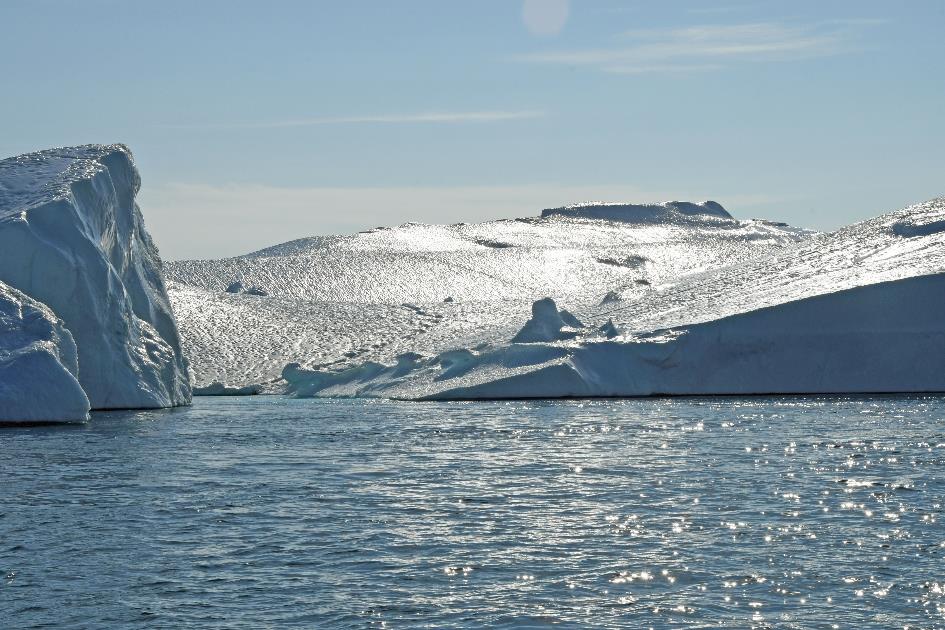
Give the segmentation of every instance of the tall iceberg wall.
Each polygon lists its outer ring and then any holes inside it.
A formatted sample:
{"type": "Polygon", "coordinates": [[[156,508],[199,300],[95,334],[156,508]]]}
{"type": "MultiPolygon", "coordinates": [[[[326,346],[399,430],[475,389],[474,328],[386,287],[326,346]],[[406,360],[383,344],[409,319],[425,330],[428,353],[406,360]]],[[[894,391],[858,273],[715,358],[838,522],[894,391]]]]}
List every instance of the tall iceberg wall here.
{"type": "Polygon", "coordinates": [[[0,280],[48,306],[64,323],[74,339],[78,357],[78,379],[93,409],[124,408],[158,408],[189,404],[191,397],[187,364],[181,350],[177,327],[166,291],[159,254],[146,230],[135,198],[141,183],[129,149],[121,145],[89,145],[32,153],[0,161],[0,280]]]}

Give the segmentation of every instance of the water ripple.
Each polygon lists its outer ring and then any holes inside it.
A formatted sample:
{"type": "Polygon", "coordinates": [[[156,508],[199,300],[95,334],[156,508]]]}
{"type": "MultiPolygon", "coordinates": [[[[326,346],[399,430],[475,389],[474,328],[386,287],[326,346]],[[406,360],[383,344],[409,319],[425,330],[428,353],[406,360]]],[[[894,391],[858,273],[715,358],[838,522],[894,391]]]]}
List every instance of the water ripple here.
{"type": "Polygon", "coordinates": [[[945,399],[934,397],[696,399],[424,404],[260,398],[199,400],[191,410],[99,413],[87,427],[35,427],[0,431],[0,616],[10,627],[160,627],[193,628],[450,626],[749,627],[945,626],[945,525],[945,399]]]}

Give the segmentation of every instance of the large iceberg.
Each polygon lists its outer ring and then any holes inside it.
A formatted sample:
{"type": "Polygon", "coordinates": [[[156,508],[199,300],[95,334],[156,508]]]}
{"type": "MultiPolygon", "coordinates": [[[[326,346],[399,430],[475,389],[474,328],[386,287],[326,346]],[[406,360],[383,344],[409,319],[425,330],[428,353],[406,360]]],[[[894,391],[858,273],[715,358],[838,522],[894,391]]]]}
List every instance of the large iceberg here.
{"type": "Polygon", "coordinates": [[[604,304],[589,317],[604,324],[581,335],[555,333],[565,324],[550,300],[536,302],[532,318],[508,344],[428,356],[419,355],[389,363],[372,362],[339,370],[288,365],[283,374],[291,393],[300,396],[379,396],[416,399],[445,399],[726,394],[945,392],[945,199],[921,204],[731,266],[695,275],[631,301],[604,304]]]}
{"type": "Polygon", "coordinates": [[[71,334],[60,319],[46,306],[0,282],[0,423],[57,421],[70,422],[82,422],[88,419],[89,402],[76,377],[78,373],[78,359],[76,347],[71,334]]]}
{"type": "MultiPolygon", "coordinates": [[[[62,321],[74,340],[77,353],[77,378],[92,408],[155,408],[189,404],[191,397],[188,370],[162,275],[162,261],[144,226],[135,198],[141,183],[130,152],[122,145],[92,145],[43,151],[0,161],[0,280],[45,305],[62,321]]],[[[59,390],[49,390],[47,397],[59,399],[59,390]]],[[[47,419],[57,419],[54,408],[47,419]]]]}
{"type": "Polygon", "coordinates": [[[353,235],[302,239],[229,260],[170,263],[171,294],[181,318],[185,346],[193,349],[198,382],[283,382],[287,392],[296,396],[372,396],[409,399],[431,399],[851,392],[920,392],[945,390],[945,200],[936,199],[821,235],[774,222],[736,219],[717,203],[579,204],[544,211],[541,217],[446,226],[407,224],[353,235]],[[233,282],[266,288],[267,298],[226,291],[233,282]]]}
{"type": "MultiPolygon", "coordinates": [[[[672,208],[661,206],[661,221],[652,221],[643,213],[629,213],[617,220],[593,218],[596,206],[582,205],[584,212],[454,225],[405,224],[394,228],[379,228],[348,236],[326,236],[301,239],[235,258],[168,262],[166,273],[185,348],[199,386],[218,381],[234,384],[268,382],[279,378],[288,363],[342,370],[370,361],[388,363],[412,351],[431,356],[453,348],[505,343],[516,334],[536,299],[548,296],[583,322],[586,313],[591,321],[604,300],[611,308],[661,290],[691,275],[734,264],[807,241],[812,232],[766,221],[732,219],[721,206],[675,202],[672,208]],[[262,288],[269,296],[246,295],[239,287],[262,288]],[[676,209],[705,208],[706,212],[687,214],[676,209]]],[[[540,314],[533,333],[573,335],[571,330],[544,332],[540,314]]]]}

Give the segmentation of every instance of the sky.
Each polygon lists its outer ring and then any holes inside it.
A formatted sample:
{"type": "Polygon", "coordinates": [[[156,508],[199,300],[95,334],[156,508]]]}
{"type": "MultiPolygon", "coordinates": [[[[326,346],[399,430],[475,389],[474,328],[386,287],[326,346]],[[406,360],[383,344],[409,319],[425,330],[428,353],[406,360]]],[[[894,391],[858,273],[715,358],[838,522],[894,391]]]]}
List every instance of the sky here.
{"type": "Polygon", "coordinates": [[[232,256],[303,236],[349,232],[410,221],[441,223],[536,215],[541,209],[585,200],[642,201],[715,199],[737,217],[761,217],[825,231],[945,193],[945,1],[807,1],[631,2],[580,0],[372,1],[256,1],[0,0],[0,157],[64,145],[122,142],[131,148],[143,179],[139,200],[148,227],[166,260],[232,256]]]}

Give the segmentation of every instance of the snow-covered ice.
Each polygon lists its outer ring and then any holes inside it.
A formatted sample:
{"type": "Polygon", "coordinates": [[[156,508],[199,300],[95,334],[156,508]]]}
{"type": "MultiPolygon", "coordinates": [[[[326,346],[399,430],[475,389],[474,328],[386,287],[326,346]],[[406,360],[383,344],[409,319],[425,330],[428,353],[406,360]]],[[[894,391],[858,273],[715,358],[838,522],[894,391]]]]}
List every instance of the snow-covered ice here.
{"type": "Polygon", "coordinates": [[[287,391],[298,396],[380,396],[413,399],[731,393],[945,391],[945,324],[942,276],[945,270],[945,201],[939,198],[822,235],[771,221],[737,220],[717,203],[580,204],[544,211],[542,217],[445,226],[413,224],[371,230],[355,235],[302,239],[232,259],[169,263],[172,298],[181,317],[185,347],[194,348],[196,380],[247,383],[283,378],[287,391]],[[235,280],[246,286],[266,286],[267,299],[224,291],[235,280]]]}
{"type": "Polygon", "coordinates": [[[433,355],[455,348],[507,343],[522,327],[536,299],[548,296],[579,320],[600,310],[602,301],[611,306],[642,297],[691,274],[726,266],[808,240],[812,232],[766,221],[732,219],[710,214],[690,215],[664,210],[662,221],[625,217],[618,221],[559,215],[451,225],[406,224],[395,228],[379,228],[349,236],[327,236],[302,239],[226,260],[169,262],[166,266],[170,292],[198,386],[217,380],[237,384],[264,382],[279,377],[287,363],[298,363],[307,368],[345,369],[370,361],[388,363],[409,352],[433,355]],[[247,286],[264,287],[270,295],[263,299],[241,292],[247,286]],[[226,289],[239,282],[235,293],[226,289]]]}
{"type": "Polygon", "coordinates": [[[945,274],[935,274],[848,289],[678,329],[660,330],[620,341],[592,339],[571,346],[546,343],[513,344],[466,356],[461,370],[444,364],[441,357],[413,357],[410,370],[403,370],[402,361],[390,366],[372,363],[330,374],[287,366],[284,376],[295,395],[370,396],[428,399],[451,399],[728,394],[934,392],[945,391],[945,274]]]}
{"type": "Polygon", "coordinates": [[[83,422],[88,419],[89,402],[76,377],[78,373],[78,356],[72,336],[63,323],[47,306],[0,282],[0,423],[57,421],[64,422],[83,422]]]}
{"type": "MultiPolygon", "coordinates": [[[[734,265],[682,278],[679,282],[631,301],[603,305],[593,321],[609,318],[597,329],[567,341],[551,332],[512,340],[520,342],[467,351],[461,370],[443,365],[441,356],[417,356],[408,372],[398,364],[371,363],[331,374],[289,366],[284,374],[291,392],[301,396],[384,396],[402,398],[443,399],[680,394],[742,394],[856,392],[945,392],[945,230],[929,229],[945,217],[945,201],[936,199],[734,265]]],[[[558,327],[553,302],[541,300],[526,328],[534,330],[536,321],[544,322],[543,332],[558,327]]]]}
{"type": "Polygon", "coordinates": [[[550,298],[544,298],[534,302],[532,306],[532,316],[512,339],[512,343],[544,342],[568,339],[576,337],[583,325],[575,316],[565,310],[559,310],[555,302],[550,298]]]}
{"type": "Polygon", "coordinates": [[[48,306],[73,336],[78,356],[78,379],[93,408],[156,408],[190,403],[189,375],[162,275],[162,262],[148,234],[135,199],[141,182],[128,149],[120,145],[90,145],[79,147],[46,150],[0,161],[0,280],[48,306]]]}

